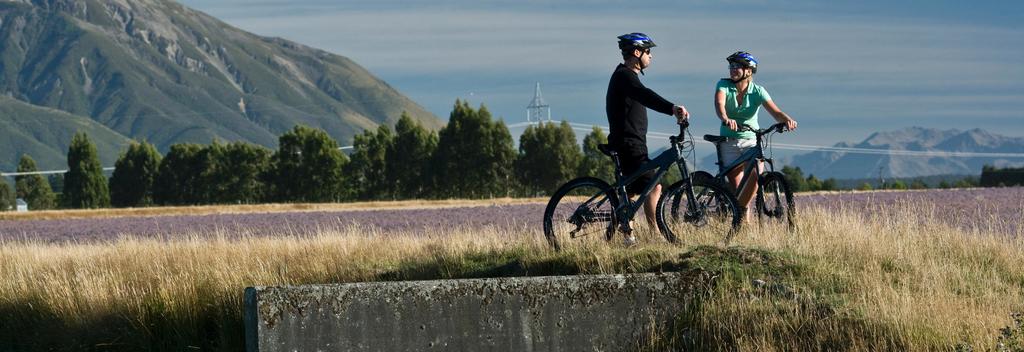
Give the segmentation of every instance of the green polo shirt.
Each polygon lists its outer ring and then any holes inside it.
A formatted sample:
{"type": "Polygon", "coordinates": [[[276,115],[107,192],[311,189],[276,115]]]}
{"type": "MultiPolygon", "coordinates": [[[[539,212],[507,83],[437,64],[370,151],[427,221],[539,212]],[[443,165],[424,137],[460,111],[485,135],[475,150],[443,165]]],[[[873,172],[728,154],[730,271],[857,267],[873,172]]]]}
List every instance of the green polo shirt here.
{"type": "MultiPolygon", "coordinates": [[[[757,114],[759,109],[764,102],[771,100],[771,97],[765,88],[752,82],[749,84],[746,95],[742,105],[737,103],[737,89],[735,83],[728,79],[721,79],[718,83],[716,89],[724,92],[726,96],[725,103],[725,109],[728,117],[737,121],[738,125],[746,124],[755,129],[759,129],[757,114]]],[[[720,129],[721,136],[743,139],[753,139],[757,136],[752,132],[744,132],[740,133],[730,130],[727,126],[723,125],[720,129]]]]}

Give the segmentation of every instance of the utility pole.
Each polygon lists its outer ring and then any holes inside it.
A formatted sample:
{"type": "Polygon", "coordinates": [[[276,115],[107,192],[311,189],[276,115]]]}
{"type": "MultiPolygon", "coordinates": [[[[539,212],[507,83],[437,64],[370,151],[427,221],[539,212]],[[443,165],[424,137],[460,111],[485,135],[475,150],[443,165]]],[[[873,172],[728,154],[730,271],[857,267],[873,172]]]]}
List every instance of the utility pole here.
{"type": "Polygon", "coordinates": [[[542,96],[539,82],[537,82],[535,90],[535,95],[529,106],[527,108],[527,122],[532,122],[551,121],[550,107],[545,101],[542,96]]]}
{"type": "Polygon", "coordinates": [[[885,168],[884,166],[880,166],[879,169],[879,181],[880,189],[885,189],[886,187],[886,182],[884,178],[883,177],[883,173],[885,168]]]}

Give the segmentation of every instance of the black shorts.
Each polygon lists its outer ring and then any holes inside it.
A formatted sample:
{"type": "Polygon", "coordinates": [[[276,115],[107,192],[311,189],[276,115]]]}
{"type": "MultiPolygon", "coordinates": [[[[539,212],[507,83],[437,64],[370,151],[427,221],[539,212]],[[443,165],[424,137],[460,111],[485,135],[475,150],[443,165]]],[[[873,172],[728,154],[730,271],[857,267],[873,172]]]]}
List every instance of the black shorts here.
{"type": "MultiPolygon", "coordinates": [[[[640,169],[642,165],[650,161],[646,148],[622,148],[619,152],[620,161],[623,174],[623,177],[628,177],[633,173],[640,169]]],[[[628,193],[634,195],[642,193],[644,189],[654,178],[656,174],[654,170],[649,170],[641,175],[626,187],[628,193]]]]}

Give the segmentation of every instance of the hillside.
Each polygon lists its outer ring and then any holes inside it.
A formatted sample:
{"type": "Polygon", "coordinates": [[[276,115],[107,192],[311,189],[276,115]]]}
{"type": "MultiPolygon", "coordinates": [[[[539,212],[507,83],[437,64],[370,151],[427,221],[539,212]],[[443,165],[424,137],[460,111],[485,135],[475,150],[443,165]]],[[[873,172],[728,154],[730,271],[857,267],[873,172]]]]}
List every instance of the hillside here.
{"type": "Polygon", "coordinates": [[[0,133],[0,150],[4,151],[4,157],[0,159],[0,171],[14,171],[21,156],[26,153],[34,158],[39,168],[44,170],[67,169],[66,156],[71,137],[78,131],[87,133],[96,145],[102,164],[112,166],[120,152],[130,142],[128,138],[88,118],[71,114],[58,110],[35,106],[7,97],[0,96],[0,133]]]}
{"type": "MultiPolygon", "coordinates": [[[[172,143],[242,140],[274,148],[277,136],[299,123],[323,129],[342,143],[348,143],[357,132],[383,124],[394,124],[404,111],[429,128],[440,128],[441,120],[347,58],[283,39],[262,37],[242,31],[212,17],[169,0],[22,0],[0,2],[0,93],[29,104],[60,110],[90,119],[128,138],[147,139],[164,152],[172,143]]],[[[7,133],[28,136],[46,135],[38,123],[4,127],[7,133]]],[[[2,165],[16,159],[14,149],[1,149],[2,165]]],[[[32,156],[43,161],[64,157],[50,154],[32,156]]],[[[35,141],[53,147],[52,141],[35,141]]]]}

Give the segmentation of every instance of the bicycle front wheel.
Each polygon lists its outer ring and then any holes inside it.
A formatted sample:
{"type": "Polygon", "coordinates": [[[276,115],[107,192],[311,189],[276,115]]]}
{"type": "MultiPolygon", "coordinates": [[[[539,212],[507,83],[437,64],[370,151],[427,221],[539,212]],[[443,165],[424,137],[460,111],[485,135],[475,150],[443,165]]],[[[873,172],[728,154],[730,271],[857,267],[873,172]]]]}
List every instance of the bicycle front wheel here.
{"type": "Polygon", "coordinates": [[[681,236],[709,236],[715,238],[723,235],[723,243],[727,244],[739,229],[742,221],[742,215],[739,210],[738,202],[722,183],[714,179],[692,179],[678,182],[669,187],[662,195],[658,202],[656,213],[656,217],[659,229],[669,242],[677,243],[681,236]],[[692,185],[692,200],[686,190],[692,185]]]}
{"type": "Polygon", "coordinates": [[[549,244],[556,250],[561,250],[569,247],[610,240],[614,233],[618,222],[615,213],[618,201],[612,188],[605,181],[590,177],[584,177],[570,181],[558,189],[552,197],[546,207],[543,220],[544,233],[549,244]]]}
{"type": "Polygon", "coordinates": [[[757,209],[770,220],[785,222],[791,231],[795,228],[795,204],[793,194],[789,185],[785,178],[784,174],[777,172],[772,172],[762,175],[762,181],[763,201],[759,197],[757,209]]]}

